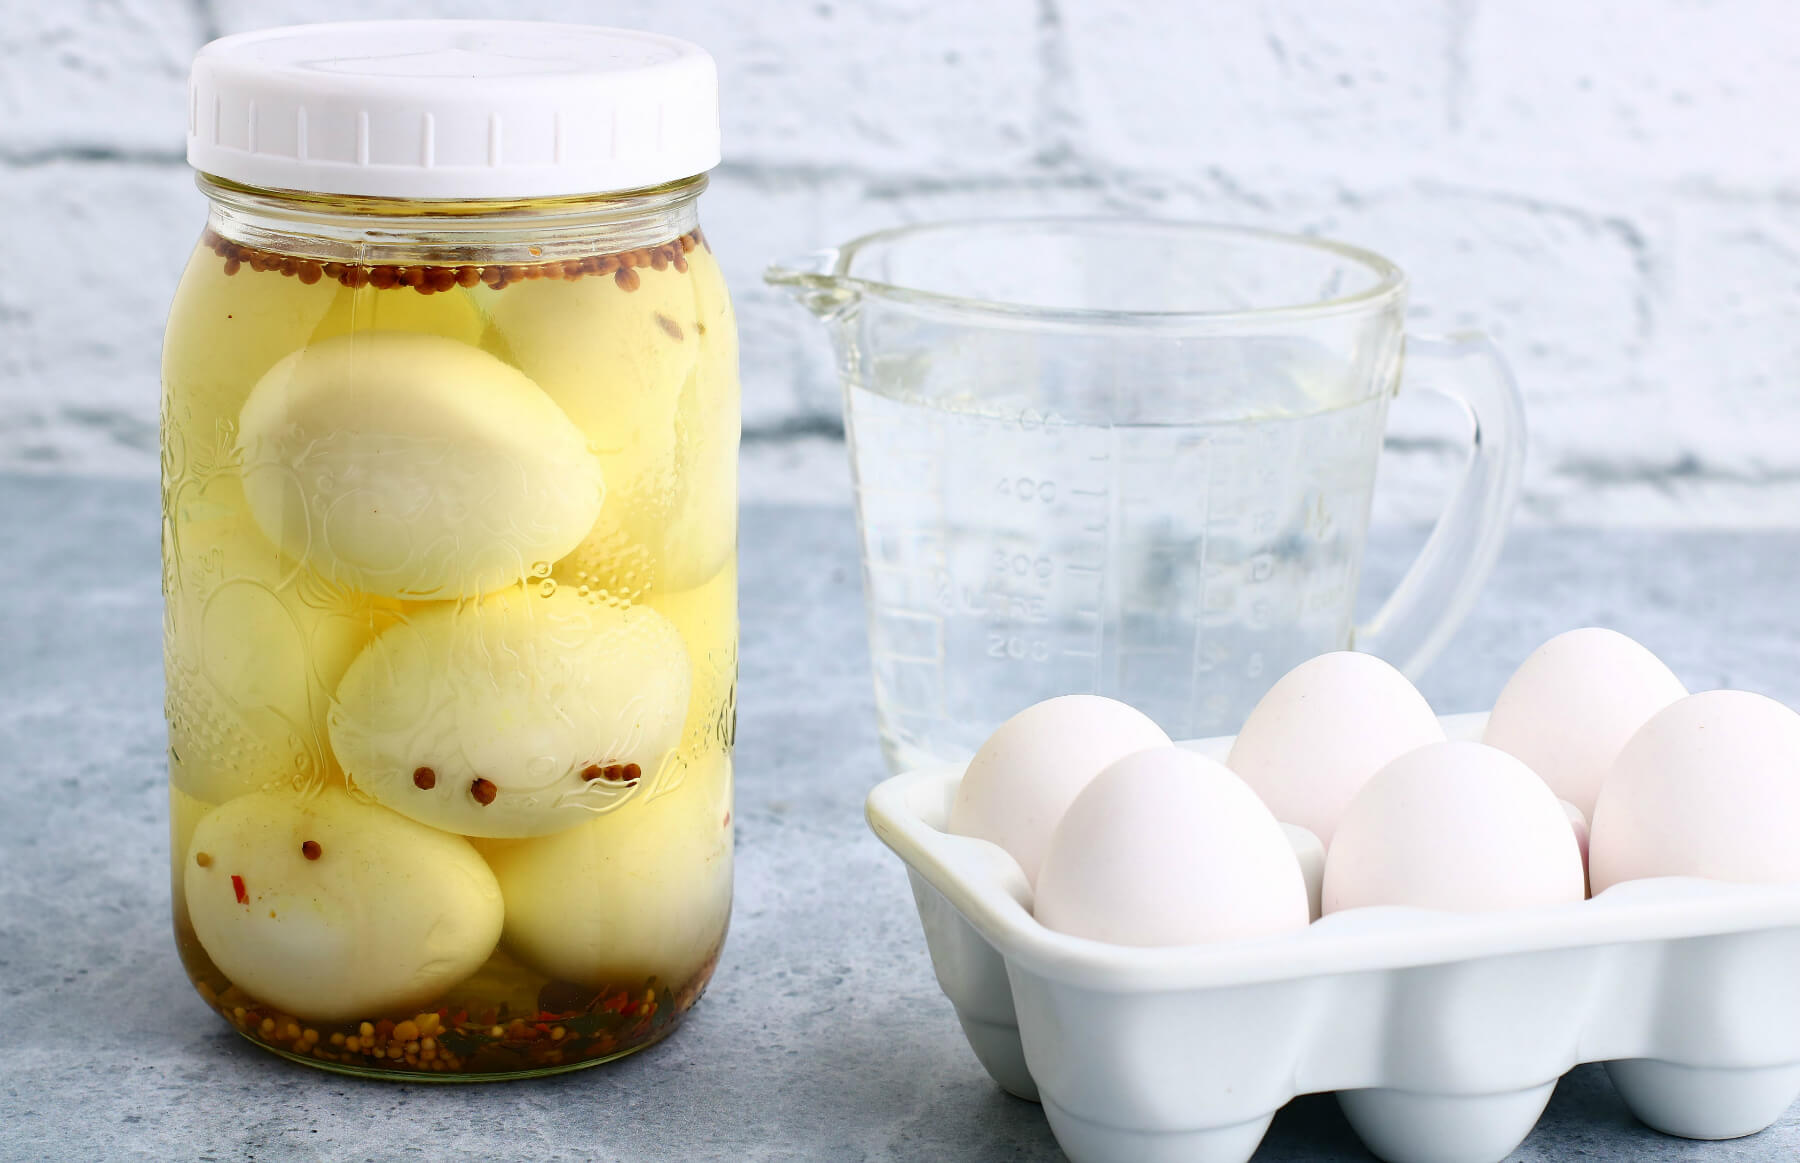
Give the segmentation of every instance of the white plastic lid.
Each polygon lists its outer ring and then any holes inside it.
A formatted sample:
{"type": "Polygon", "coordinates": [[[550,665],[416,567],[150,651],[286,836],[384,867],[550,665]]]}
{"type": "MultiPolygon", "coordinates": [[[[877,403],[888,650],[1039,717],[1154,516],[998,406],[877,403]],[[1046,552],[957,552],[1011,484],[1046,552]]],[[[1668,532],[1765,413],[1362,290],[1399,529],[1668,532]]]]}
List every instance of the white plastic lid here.
{"type": "Polygon", "coordinates": [[[717,77],[712,57],[689,42],[647,32],[551,23],[434,20],[323,24],[288,27],[224,37],[203,47],[193,61],[189,91],[188,161],[203,173],[256,187],[356,195],[429,199],[530,197],[635,190],[704,173],[720,161],[717,77]]]}

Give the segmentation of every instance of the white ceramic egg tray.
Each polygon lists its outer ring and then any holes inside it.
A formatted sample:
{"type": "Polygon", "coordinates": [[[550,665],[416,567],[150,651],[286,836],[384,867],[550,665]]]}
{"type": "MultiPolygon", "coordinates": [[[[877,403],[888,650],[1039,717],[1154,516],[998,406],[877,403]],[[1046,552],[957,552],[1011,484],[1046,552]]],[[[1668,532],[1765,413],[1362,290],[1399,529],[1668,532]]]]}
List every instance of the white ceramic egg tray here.
{"type": "MultiPolygon", "coordinates": [[[[1533,1129],[1559,1077],[1578,1063],[1602,1061],[1628,1107],[1651,1128],[1691,1139],[1733,1138],[1763,1130],[1800,1095],[1800,886],[1751,886],[1678,879],[1631,881],[1583,903],[1507,913],[1453,914],[1401,908],[1352,909],[1277,938],[1178,948],[1123,948],[1052,932],[1034,921],[1024,873],[998,846],[942,831],[962,768],[940,765],[893,777],[870,793],[866,815],[877,836],[905,861],[939,983],[953,1004],[976,1057],[1005,1091],[1041,1102],[1056,1138],[1073,1163],[1235,1163],[1251,1158],[1277,1109],[1299,1093],[1335,1092],[1353,1128],[1372,1152],[1391,1163],[1497,1163],[1533,1129]]],[[[1445,717],[1450,738],[1478,738],[1484,714],[1445,717]]],[[[1183,745],[1222,759],[1230,738],[1183,745]]]]}

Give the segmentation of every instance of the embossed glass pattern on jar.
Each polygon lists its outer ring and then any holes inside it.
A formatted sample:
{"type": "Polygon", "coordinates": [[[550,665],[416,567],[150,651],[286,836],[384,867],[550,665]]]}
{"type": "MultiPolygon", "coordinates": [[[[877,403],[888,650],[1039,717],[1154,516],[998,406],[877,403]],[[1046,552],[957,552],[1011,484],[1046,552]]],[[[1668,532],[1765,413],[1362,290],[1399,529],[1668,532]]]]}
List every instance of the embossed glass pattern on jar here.
{"type": "Polygon", "coordinates": [[[464,202],[273,192],[202,176],[210,217],[174,298],[163,359],[164,589],[174,917],[179,954],[200,995],[245,1037],[330,1070],[422,1077],[493,1077],[573,1068],[625,1054],[669,1033],[706,984],[725,934],[731,898],[731,752],[736,654],[737,339],[727,289],[695,214],[703,177],[624,194],[464,202]]]}

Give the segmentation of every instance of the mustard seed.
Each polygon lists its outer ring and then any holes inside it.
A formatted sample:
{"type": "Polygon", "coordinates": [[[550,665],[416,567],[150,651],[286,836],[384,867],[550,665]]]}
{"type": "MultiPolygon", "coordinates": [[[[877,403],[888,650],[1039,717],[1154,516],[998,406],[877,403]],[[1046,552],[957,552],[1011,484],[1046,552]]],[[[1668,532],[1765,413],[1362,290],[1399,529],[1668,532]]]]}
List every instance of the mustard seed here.
{"type": "MultiPolygon", "coordinates": [[[[616,253],[507,266],[410,264],[366,265],[280,254],[228,240],[209,230],[202,243],[222,260],[225,274],[236,275],[245,266],[256,272],[276,272],[310,286],[326,278],[355,290],[370,285],[380,289],[410,287],[424,294],[447,292],[457,286],[470,287],[483,283],[496,291],[516,282],[548,278],[570,280],[592,275],[613,274],[620,288],[629,291],[640,285],[640,277],[625,273],[640,268],[688,270],[686,256],[698,247],[712,248],[698,228],[659,244],[616,253]]],[[[542,248],[527,248],[534,259],[542,256],[542,248]]]]}

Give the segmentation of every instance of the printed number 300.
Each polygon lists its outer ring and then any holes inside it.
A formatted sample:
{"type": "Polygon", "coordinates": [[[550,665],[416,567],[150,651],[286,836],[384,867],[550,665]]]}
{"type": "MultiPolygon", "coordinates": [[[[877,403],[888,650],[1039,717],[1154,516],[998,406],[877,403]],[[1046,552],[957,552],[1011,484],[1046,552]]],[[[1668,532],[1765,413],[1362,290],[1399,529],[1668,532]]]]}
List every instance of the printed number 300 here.
{"type": "Polygon", "coordinates": [[[1050,654],[1049,643],[1043,640],[1030,640],[1017,636],[1009,636],[998,633],[989,633],[987,651],[988,657],[1017,660],[1047,661],[1050,654]]]}

